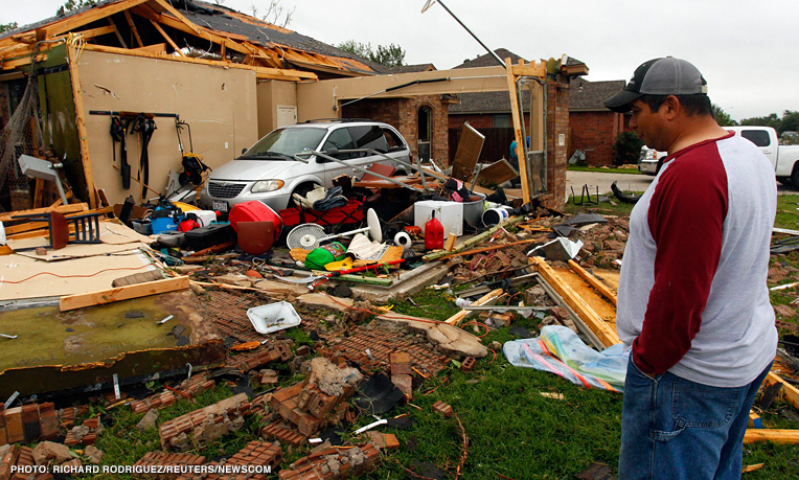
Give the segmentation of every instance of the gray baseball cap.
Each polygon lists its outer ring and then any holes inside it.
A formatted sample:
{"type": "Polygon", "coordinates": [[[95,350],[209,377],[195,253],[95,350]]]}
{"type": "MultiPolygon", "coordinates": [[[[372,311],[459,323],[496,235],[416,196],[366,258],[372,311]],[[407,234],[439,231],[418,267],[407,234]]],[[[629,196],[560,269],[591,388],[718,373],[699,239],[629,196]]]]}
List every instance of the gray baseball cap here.
{"type": "Polygon", "coordinates": [[[632,78],[627,84],[624,90],[604,101],[604,105],[611,110],[620,113],[625,113],[630,111],[632,103],[643,95],[672,95],[695,94],[707,94],[707,83],[698,69],[692,64],[687,61],[671,57],[650,60],[642,64],[636,69],[632,78]]]}

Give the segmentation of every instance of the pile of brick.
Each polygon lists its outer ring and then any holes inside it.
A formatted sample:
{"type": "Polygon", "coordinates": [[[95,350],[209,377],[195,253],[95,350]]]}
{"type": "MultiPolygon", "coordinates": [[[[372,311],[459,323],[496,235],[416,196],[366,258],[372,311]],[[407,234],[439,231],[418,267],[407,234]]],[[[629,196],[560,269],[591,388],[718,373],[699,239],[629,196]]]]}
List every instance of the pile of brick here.
{"type": "Polygon", "coordinates": [[[402,331],[397,327],[384,322],[375,321],[365,326],[355,326],[350,331],[350,336],[346,337],[324,338],[331,346],[329,351],[322,349],[319,353],[331,358],[338,355],[361,366],[361,371],[370,372],[377,368],[384,368],[390,364],[390,355],[395,352],[405,352],[411,356],[411,367],[426,378],[445,368],[449,363],[449,357],[436,354],[434,346],[429,343],[427,339],[416,334],[402,331]]]}
{"type": "Polygon", "coordinates": [[[131,402],[131,407],[135,413],[145,413],[151,409],[161,409],[166,408],[172,405],[178,400],[178,396],[185,398],[191,398],[205,391],[209,390],[215,386],[215,380],[209,380],[207,374],[196,375],[187,380],[183,381],[179,387],[171,390],[165,390],[161,393],[150,396],[144,399],[131,402]]]}
{"type": "Polygon", "coordinates": [[[291,464],[289,468],[280,471],[279,476],[280,480],[334,480],[362,474],[374,469],[380,459],[379,449],[372,443],[359,447],[355,446],[349,447],[331,447],[303,458],[291,464]]]}
{"type": "Polygon", "coordinates": [[[28,443],[43,439],[52,439],[59,435],[60,418],[55,410],[53,403],[31,404],[13,408],[5,409],[2,403],[0,403],[0,445],[24,442],[28,443]]]}
{"type": "Polygon", "coordinates": [[[581,236],[584,246],[580,253],[584,266],[618,270],[621,266],[615,261],[621,259],[629,234],[629,219],[608,217],[608,223],[598,225],[585,232],[581,236]]]}
{"type": "Polygon", "coordinates": [[[288,344],[284,343],[278,343],[266,346],[254,351],[230,357],[227,362],[228,366],[233,367],[245,372],[266,364],[277,361],[288,362],[294,357],[288,344]]]}
{"type": "Polygon", "coordinates": [[[217,403],[181,416],[162,424],[159,428],[162,449],[166,451],[172,450],[185,451],[194,448],[204,448],[207,444],[224,436],[231,432],[240,430],[244,425],[244,416],[250,413],[250,405],[246,393],[241,393],[217,403]]]}
{"type": "Polygon", "coordinates": [[[65,468],[77,468],[81,466],[81,460],[73,458],[67,446],[51,442],[41,442],[34,448],[15,445],[6,445],[0,446],[0,480],[50,480],[54,477],[49,473],[51,468],[56,465],[65,468]]]}
{"type": "Polygon", "coordinates": [[[74,446],[79,444],[90,445],[94,444],[98,435],[104,431],[99,417],[85,419],[81,426],[75,426],[69,431],[64,442],[65,445],[70,446],[74,446]]]}
{"type": "Polygon", "coordinates": [[[363,377],[358,370],[350,367],[340,368],[335,366],[323,357],[318,357],[311,361],[311,373],[304,381],[287,388],[279,389],[273,393],[270,403],[272,410],[276,412],[285,420],[296,426],[299,432],[306,436],[311,436],[321,428],[328,425],[336,425],[342,421],[348,407],[344,401],[352,395],[363,377]]]}

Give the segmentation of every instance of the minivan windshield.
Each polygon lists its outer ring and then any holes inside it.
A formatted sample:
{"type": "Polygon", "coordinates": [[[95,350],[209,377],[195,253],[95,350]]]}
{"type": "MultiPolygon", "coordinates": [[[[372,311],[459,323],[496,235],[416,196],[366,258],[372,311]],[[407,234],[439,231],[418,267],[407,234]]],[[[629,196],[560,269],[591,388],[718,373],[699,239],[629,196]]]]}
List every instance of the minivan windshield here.
{"type": "Polygon", "coordinates": [[[327,130],[323,128],[293,128],[289,127],[273,131],[261,139],[241,156],[239,160],[293,160],[293,154],[316,150],[327,130]]]}

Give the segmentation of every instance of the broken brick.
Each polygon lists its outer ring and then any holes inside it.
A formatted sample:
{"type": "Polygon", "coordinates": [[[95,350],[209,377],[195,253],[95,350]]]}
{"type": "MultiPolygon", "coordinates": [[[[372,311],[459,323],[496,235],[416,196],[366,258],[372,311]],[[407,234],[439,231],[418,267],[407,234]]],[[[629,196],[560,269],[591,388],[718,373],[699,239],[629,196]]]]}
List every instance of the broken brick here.
{"type": "Polygon", "coordinates": [[[461,370],[466,372],[471,371],[473,370],[476,364],[476,359],[473,357],[468,357],[462,362],[461,366],[461,370]]]}
{"type": "Polygon", "coordinates": [[[22,407],[16,407],[14,408],[6,409],[4,413],[6,429],[7,440],[9,444],[25,442],[22,415],[22,407]]]}
{"type": "Polygon", "coordinates": [[[434,403],[432,407],[436,412],[441,413],[444,417],[449,418],[453,413],[453,408],[449,405],[441,401],[437,401],[439,402],[434,403]]]}

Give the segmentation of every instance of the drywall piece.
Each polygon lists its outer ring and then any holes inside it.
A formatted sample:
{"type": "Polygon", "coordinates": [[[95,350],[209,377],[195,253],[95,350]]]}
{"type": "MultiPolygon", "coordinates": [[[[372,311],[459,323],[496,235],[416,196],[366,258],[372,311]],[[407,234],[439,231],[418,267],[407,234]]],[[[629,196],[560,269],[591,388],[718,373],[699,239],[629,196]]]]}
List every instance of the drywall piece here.
{"type": "Polygon", "coordinates": [[[436,322],[428,319],[406,316],[382,315],[378,317],[378,320],[404,324],[415,330],[425,332],[431,341],[439,345],[442,349],[477,358],[483,358],[488,354],[488,349],[483,345],[478,337],[464,330],[442,322],[436,322]]]}
{"type": "MultiPolygon", "coordinates": [[[[141,254],[119,255],[113,257],[113,265],[109,265],[109,259],[106,255],[71,259],[67,261],[44,262],[25,256],[16,254],[0,256],[0,269],[2,276],[0,283],[0,300],[18,300],[48,296],[58,296],[88,293],[108,288],[116,278],[130,274],[155,270],[150,261],[141,254]],[[102,271],[111,268],[115,270],[102,271]]],[[[68,250],[71,246],[60,251],[68,250]]]]}
{"type": "Polygon", "coordinates": [[[113,302],[186,289],[189,289],[189,277],[184,276],[168,279],[126,286],[104,291],[78,295],[66,296],[61,298],[59,307],[62,312],[90,306],[106,304],[113,302]]]}
{"type": "Polygon", "coordinates": [[[437,283],[441,279],[446,276],[449,271],[449,266],[442,262],[431,262],[409,271],[403,271],[396,277],[391,287],[386,287],[367,285],[361,285],[351,286],[354,296],[367,300],[373,303],[382,305],[394,298],[402,298],[417,293],[429,285],[437,283]]]}
{"type": "Polygon", "coordinates": [[[530,257],[530,263],[537,267],[539,273],[563,299],[579,316],[599,338],[606,347],[622,342],[621,341],[614,329],[580,296],[555,272],[543,258],[537,257],[530,257]]]}
{"type": "Polygon", "coordinates": [[[453,162],[452,177],[462,181],[466,181],[470,180],[474,174],[474,169],[479,159],[485,139],[485,136],[479,132],[466,122],[461,131],[461,135],[453,162]]]}
{"type": "Polygon", "coordinates": [[[297,301],[304,306],[316,309],[327,309],[343,313],[352,309],[354,304],[354,300],[347,298],[342,298],[320,293],[308,293],[298,297],[297,301]]]}

